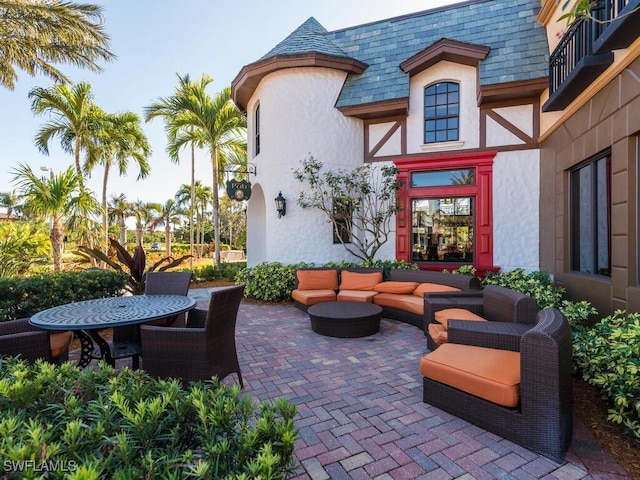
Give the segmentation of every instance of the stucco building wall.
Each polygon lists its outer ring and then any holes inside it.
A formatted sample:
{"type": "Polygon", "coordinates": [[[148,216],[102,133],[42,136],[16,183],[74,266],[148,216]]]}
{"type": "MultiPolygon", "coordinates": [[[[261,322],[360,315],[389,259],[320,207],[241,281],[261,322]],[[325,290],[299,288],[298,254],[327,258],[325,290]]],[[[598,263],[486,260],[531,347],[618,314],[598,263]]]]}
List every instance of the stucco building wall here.
{"type": "Polygon", "coordinates": [[[334,106],[345,79],[345,73],[325,68],[311,68],[303,67],[280,70],[267,75],[261,82],[248,104],[248,152],[255,152],[255,109],[260,104],[260,153],[249,160],[257,166],[257,175],[251,179],[259,188],[262,198],[254,197],[256,190],[249,201],[249,212],[255,203],[265,202],[265,221],[255,227],[250,214],[247,236],[247,260],[250,267],[266,260],[286,263],[309,262],[320,264],[330,261],[354,261],[341,244],[333,244],[332,228],[321,211],[303,210],[295,202],[304,186],[293,177],[293,171],[299,168],[302,160],[311,156],[321,161],[327,169],[350,169],[363,163],[362,125],[360,121],[344,116],[334,106]],[[284,217],[278,218],[273,199],[281,192],[287,201],[287,211],[284,217]]]}

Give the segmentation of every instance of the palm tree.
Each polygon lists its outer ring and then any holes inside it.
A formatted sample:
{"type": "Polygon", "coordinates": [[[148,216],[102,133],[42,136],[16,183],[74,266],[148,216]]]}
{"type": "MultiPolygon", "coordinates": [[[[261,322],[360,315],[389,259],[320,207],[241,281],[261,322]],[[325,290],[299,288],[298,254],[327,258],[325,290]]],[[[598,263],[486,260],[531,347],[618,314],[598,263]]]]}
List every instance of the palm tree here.
{"type": "Polygon", "coordinates": [[[119,238],[118,242],[122,247],[126,247],[126,219],[134,214],[133,208],[131,204],[127,199],[125,194],[124,193],[117,195],[112,195],[109,203],[107,207],[107,210],[109,218],[117,222],[119,229],[119,238]]]}
{"type": "Polygon", "coordinates": [[[132,203],[132,212],[136,219],[136,245],[142,245],[143,241],[143,235],[146,230],[148,232],[152,223],[153,219],[157,217],[161,209],[160,204],[150,203],[146,203],[139,200],[132,203]]]}
{"type": "Polygon", "coordinates": [[[195,206],[197,222],[197,235],[199,247],[198,255],[201,259],[204,254],[203,250],[204,246],[205,226],[205,214],[207,206],[212,200],[213,196],[211,187],[205,186],[201,181],[197,181],[194,186],[195,206]]]}
{"type": "Polygon", "coordinates": [[[13,181],[17,186],[29,212],[34,215],[38,215],[47,219],[49,223],[49,238],[51,242],[53,261],[55,271],[60,271],[62,264],[62,253],[64,244],[65,230],[76,215],[93,215],[97,213],[98,207],[91,193],[85,189],[80,188],[80,177],[71,167],[57,175],[52,174],[46,177],[38,177],[29,166],[19,165],[14,171],[13,181]]]}
{"type": "Polygon", "coordinates": [[[0,192],[0,207],[6,208],[7,217],[10,218],[14,212],[19,212],[21,207],[19,198],[14,190],[10,192],[0,192]]]}
{"type": "Polygon", "coordinates": [[[96,5],[48,0],[1,0],[0,5],[0,72],[0,85],[13,90],[18,77],[17,68],[32,76],[41,73],[59,83],[68,82],[68,78],[53,65],[57,64],[68,64],[98,72],[102,70],[97,61],[110,61],[116,57],[109,50],[109,38],[103,27],[102,8],[96,5]]]}
{"type": "Polygon", "coordinates": [[[159,226],[164,226],[165,232],[165,255],[170,258],[171,254],[171,225],[179,221],[179,216],[184,215],[184,211],[180,208],[175,200],[169,199],[161,208],[161,210],[157,218],[152,222],[152,228],[159,226]]]}
{"type": "Polygon", "coordinates": [[[242,152],[246,152],[246,142],[244,138],[246,127],[246,117],[236,106],[232,100],[230,88],[225,88],[213,98],[207,93],[206,89],[213,79],[204,73],[198,82],[191,82],[188,76],[180,78],[179,89],[182,93],[161,101],[146,108],[145,113],[147,120],[159,116],[172,119],[167,128],[169,141],[168,152],[175,159],[179,151],[186,145],[196,145],[208,149],[212,167],[213,215],[215,248],[215,266],[220,264],[219,188],[223,183],[225,170],[231,159],[241,158],[242,152]]]}
{"type": "Polygon", "coordinates": [[[146,137],[141,129],[140,118],[135,113],[129,112],[107,115],[103,118],[102,127],[96,136],[99,147],[99,155],[88,161],[85,166],[88,174],[95,167],[95,160],[104,166],[102,194],[104,250],[106,256],[109,246],[108,220],[107,209],[107,187],[111,165],[116,165],[121,176],[126,174],[130,159],[134,160],[139,168],[138,180],[146,177],[150,171],[148,160],[151,150],[146,137]]]}
{"type": "Polygon", "coordinates": [[[80,176],[80,185],[83,186],[83,166],[81,162],[81,152],[85,152],[86,158],[85,163],[93,165],[98,161],[98,152],[95,136],[105,116],[104,112],[94,103],[90,84],[82,82],[70,87],[63,85],[55,85],[49,88],[36,87],[30,91],[31,109],[36,114],[48,113],[51,119],[40,128],[35,137],[36,147],[44,154],[49,155],[49,142],[52,137],[59,137],[64,151],[73,155],[77,174],[80,176]]]}
{"type": "MultiPolygon", "coordinates": [[[[174,95],[166,98],[162,98],[145,109],[146,121],[159,117],[163,118],[169,142],[167,149],[171,159],[176,163],[179,163],[179,151],[186,143],[178,145],[176,143],[180,130],[185,128],[190,130],[195,133],[193,125],[185,124],[183,104],[189,96],[191,91],[194,87],[190,80],[189,74],[182,77],[178,75],[179,85],[176,89],[174,95]]],[[[190,142],[191,152],[191,176],[189,213],[190,229],[190,263],[193,269],[194,247],[195,169],[195,147],[203,147],[203,139],[194,136],[190,142]]]]}

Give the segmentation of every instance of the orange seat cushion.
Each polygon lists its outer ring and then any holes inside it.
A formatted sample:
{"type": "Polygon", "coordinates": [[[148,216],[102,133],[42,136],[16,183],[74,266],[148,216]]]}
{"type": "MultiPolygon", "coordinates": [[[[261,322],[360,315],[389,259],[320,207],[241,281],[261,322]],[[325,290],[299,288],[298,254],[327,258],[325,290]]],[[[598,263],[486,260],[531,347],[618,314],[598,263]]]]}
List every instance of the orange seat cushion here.
{"type": "Polygon", "coordinates": [[[418,283],[414,282],[388,281],[377,284],[374,289],[378,292],[382,293],[401,294],[411,294],[415,289],[418,285],[418,283]]]}
{"type": "Polygon", "coordinates": [[[375,286],[382,281],[382,273],[380,272],[363,273],[347,271],[342,271],[341,273],[340,290],[374,290],[375,286]]]}
{"type": "Polygon", "coordinates": [[[321,269],[315,270],[311,270],[300,270],[296,271],[298,282],[297,288],[301,290],[338,290],[338,274],[336,269],[321,269]]]}
{"type": "Polygon", "coordinates": [[[336,292],[333,290],[306,290],[294,289],[291,294],[292,299],[304,305],[309,306],[319,303],[323,302],[332,301],[336,301],[336,292]]]}
{"type": "Polygon", "coordinates": [[[378,293],[373,299],[373,303],[385,307],[391,307],[407,311],[419,315],[424,315],[424,300],[416,296],[410,294],[406,294],[378,293]]]}
{"type": "Polygon", "coordinates": [[[359,301],[361,302],[372,303],[374,298],[378,293],[374,291],[352,290],[341,290],[338,292],[337,299],[339,301],[359,301]]]}
{"type": "Polygon", "coordinates": [[[515,407],[519,404],[520,390],[520,353],[509,351],[473,346],[447,343],[421,358],[420,371],[423,376],[458,389],[486,400],[507,407],[515,407]]]}
{"type": "Polygon", "coordinates": [[[428,326],[428,332],[430,336],[437,345],[441,345],[448,342],[448,334],[447,329],[445,329],[443,325],[436,323],[430,323],[428,326]]]}
{"type": "Polygon", "coordinates": [[[448,328],[448,321],[451,319],[459,320],[476,321],[488,321],[480,316],[468,310],[459,308],[452,308],[450,309],[446,309],[440,310],[434,313],[434,317],[437,322],[443,325],[445,329],[448,328]]]}
{"type": "Polygon", "coordinates": [[[51,356],[54,359],[58,357],[66,352],[73,338],[72,332],[69,331],[65,332],[53,333],[49,336],[51,356]]]}
{"type": "Polygon", "coordinates": [[[434,283],[420,283],[412,293],[423,298],[425,293],[445,292],[451,292],[462,291],[458,288],[434,283]]]}

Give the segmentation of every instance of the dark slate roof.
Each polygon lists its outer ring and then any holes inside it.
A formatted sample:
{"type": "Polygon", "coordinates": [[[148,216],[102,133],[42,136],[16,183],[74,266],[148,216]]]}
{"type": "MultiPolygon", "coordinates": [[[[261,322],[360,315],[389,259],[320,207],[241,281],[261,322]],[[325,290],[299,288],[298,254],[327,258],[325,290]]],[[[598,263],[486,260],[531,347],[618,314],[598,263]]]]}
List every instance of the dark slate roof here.
{"type": "Polygon", "coordinates": [[[337,56],[350,58],[342,49],[327,36],[327,31],[315,18],[311,17],[264,56],[260,60],[280,55],[292,55],[304,53],[315,52],[337,56]]]}
{"type": "Polygon", "coordinates": [[[480,62],[479,75],[481,86],[548,77],[548,46],[545,28],[535,21],[540,8],[540,0],[472,0],[452,5],[329,32],[312,17],[262,58],[311,52],[318,52],[355,59],[370,65],[362,75],[350,74],[337,102],[336,107],[354,106],[373,102],[406,98],[409,94],[409,76],[400,69],[399,64],[443,38],[490,47],[490,51],[486,59],[480,62]]]}

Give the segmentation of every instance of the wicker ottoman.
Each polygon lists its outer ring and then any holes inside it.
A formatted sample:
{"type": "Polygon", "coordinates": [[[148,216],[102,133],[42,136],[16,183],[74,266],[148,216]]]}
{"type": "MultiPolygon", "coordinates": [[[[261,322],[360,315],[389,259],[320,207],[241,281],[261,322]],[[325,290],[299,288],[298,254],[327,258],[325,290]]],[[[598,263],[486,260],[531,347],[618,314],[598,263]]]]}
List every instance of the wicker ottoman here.
{"type": "Polygon", "coordinates": [[[382,307],[371,303],[348,301],[336,301],[334,302],[324,302],[309,307],[308,311],[313,331],[322,335],[343,338],[350,338],[368,336],[379,332],[382,307]]]}

